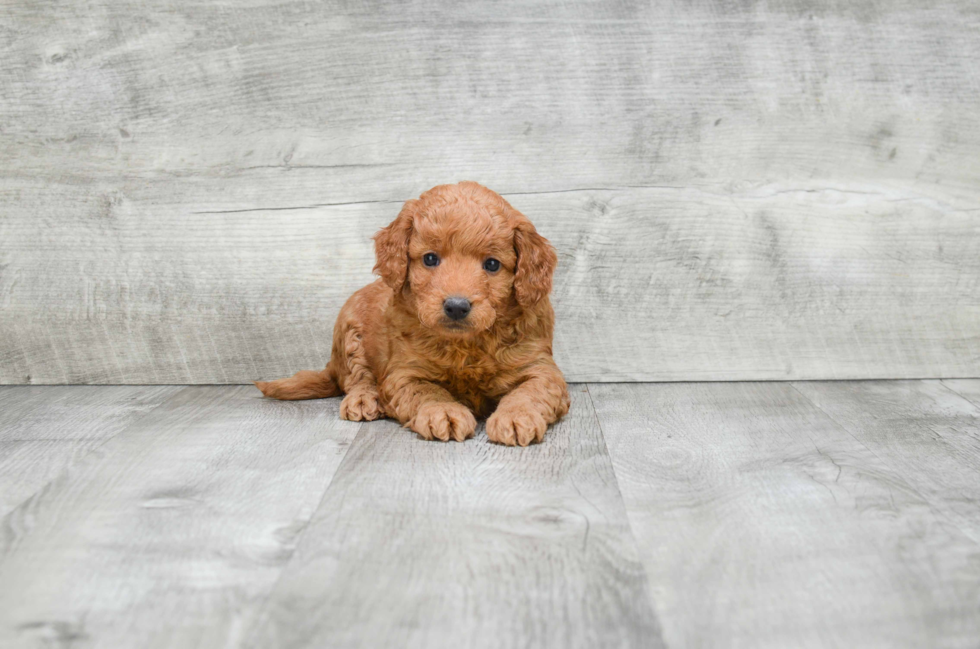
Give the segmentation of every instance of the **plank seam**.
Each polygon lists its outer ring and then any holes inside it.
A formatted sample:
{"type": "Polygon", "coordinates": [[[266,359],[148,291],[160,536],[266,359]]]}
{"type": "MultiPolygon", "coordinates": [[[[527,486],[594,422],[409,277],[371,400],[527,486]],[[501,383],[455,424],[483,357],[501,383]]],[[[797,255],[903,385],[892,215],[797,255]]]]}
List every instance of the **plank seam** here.
{"type": "Polygon", "coordinates": [[[371,200],[367,201],[338,202],[334,203],[318,203],[309,205],[293,206],[248,208],[228,210],[218,210],[192,211],[191,214],[228,214],[254,212],[277,211],[293,211],[315,209],[323,207],[346,206],[374,204],[400,204],[405,201],[400,200],[371,200]]]}
{"type": "Polygon", "coordinates": [[[951,392],[960,398],[966,401],[976,408],[980,409],[980,403],[975,402],[971,398],[964,395],[956,390],[952,387],[947,384],[943,378],[939,382],[943,387],[951,392]]]}
{"type": "Polygon", "coordinates": [[[660,621],[663,616],[657,609],[650,592],[651,579],[646,567],[639,554],[640,548],[630,515],[630,511],[626,504],[619,485],[615,462],[609,450],[602,424],[588,383],[585,383],[586,391],[589,398],[589,404],[592,409],[592,413],[597,425],[604,452],[609,461],[616,493],[623,508],[630,539],[637,552],[637,560],[640,567],[646,584],[645,592],[649,609],[654,616],[662,647],[667,649],[669,646],[663,632],[663,627],[660,621]]]}
{"type": "Polygon", "coordinates": [[[356,433],[344,450],[344,457],[333,472],[323,490],[316,506],[293,541],[293,550],[288,560],[282,563],[276,578],[262,598],[261,604],[256,607],[255,612],[244,638],[254,637],[254,630],[265,622],[265,617],[271,597],[276,591],[280,584],[287,569],[295,558],[296,552],[308,530],[310,523],[314,521],[329,495],[332,484],[347,462],[350,449],[354,447],[357,441],[368,427],[369,422],[361,422],[356,433]]]}

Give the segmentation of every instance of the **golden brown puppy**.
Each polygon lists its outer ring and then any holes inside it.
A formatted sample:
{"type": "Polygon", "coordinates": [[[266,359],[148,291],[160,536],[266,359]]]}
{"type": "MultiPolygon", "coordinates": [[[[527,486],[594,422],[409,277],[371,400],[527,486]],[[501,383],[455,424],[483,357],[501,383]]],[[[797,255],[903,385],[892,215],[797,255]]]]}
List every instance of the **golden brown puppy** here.
{"type": "Polygon", "coordinates": [[[439,186],[406,203],[396,219],[375,236],[377,281],[354,293],[342,308],[335,326],[331,359],[324,371],[302,371],[290,378],[255,384],[266,396],[281,399],[311,399],[346,394],[339,410],[342,418],[355,421],[391,416],[426,439],[463,441],[474,434],[477,416],[490,416],[485,424],[490,441],[523,446],[543,439],[548,426],[566,414],[570,404],[566,383],[552,356],[554,313],[548,297],[557,260],[554,250],[527,219],[498,194],[472,181],[439,186]]]}

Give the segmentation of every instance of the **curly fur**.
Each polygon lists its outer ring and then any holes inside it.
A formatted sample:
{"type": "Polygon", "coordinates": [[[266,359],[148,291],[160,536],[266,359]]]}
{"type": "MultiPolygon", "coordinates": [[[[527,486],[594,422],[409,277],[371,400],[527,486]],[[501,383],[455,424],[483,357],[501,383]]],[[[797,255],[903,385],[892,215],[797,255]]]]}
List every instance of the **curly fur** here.
{"type": "Polygon", "coordinates": [[[389,415],[427,439],[464,441],[475,433],[476,417],[488,416],[486,427],[490,441],[523,446],[543,439],[548,426],[569,411],[567,385],[552,357],[554,313],[548,297],[558,257],[547,240],[539,234],[527,218],[496,193],[474,182],[438,186],[405,203],[397,218],[375,236],[376,263],[374,270],[381,279],[354,293],[342,309],[335,326],[331,360],[322,372],[302,371],[287,379],[255,383],[266,396],[279,399],[309,399],[346,394],[340,408],[342,418],[358,421],[389,415]],[[462,325],[446,319],[441,305],[448,296],[466,297],[473,307],[462,325]],[[428,252],[437,252],[442,261],[437,267],[425,267],[421,258],[428,252]],[[482,266],[489,256],[501,261],[500,271],[489,273],[482,266]]]}

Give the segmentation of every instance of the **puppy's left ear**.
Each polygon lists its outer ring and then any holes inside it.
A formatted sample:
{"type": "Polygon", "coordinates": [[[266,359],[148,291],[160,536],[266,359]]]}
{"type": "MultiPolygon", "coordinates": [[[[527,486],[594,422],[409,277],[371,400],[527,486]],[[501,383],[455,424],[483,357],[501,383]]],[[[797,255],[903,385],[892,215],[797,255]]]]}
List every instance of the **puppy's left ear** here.
{"type": "Polygon", "coordinates": [[[374,236],[376,257],[376,263],[373,270],[382,278],[387,285],[397,292],[402,290],[407,280],[408,266],[408,246],[418,201],[412,198],[406,202],[396,219],[386,227],[382,229],[374,236]]]}
{"type": "Polygon", "coordinates": [[[514,243],[517,254],[517,267],[514,279],[514,289],[519,304],[525,308],[533,305],[548,295],[552,287],[552,279],[557,263],[557,256],[550,242],[538,233],[531,222],[522,214],[511,208],[513,216],[516,220],[514,235],[514,243]]]}

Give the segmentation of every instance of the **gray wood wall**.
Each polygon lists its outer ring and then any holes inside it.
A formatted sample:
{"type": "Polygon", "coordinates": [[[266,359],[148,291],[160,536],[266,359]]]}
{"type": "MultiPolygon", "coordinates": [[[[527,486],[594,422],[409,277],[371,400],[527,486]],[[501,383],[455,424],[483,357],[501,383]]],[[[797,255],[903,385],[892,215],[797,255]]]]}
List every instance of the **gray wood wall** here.
{"type": "Polygon", "coordinates": [[[570,379],[580,381],[980,376],[980,4],[968,1],[578,2],[315,2],[259,0],[230,3],[177,1],[5,2],[0,16],[0,383],[212,383],[275,377],[326,363],[333,320],[346,295],[371,279],[371,234],[394,217],[402,201],[435,184],[473,178],[499,191],[532,218],[558,248],[556,357],[570,379]]]}

